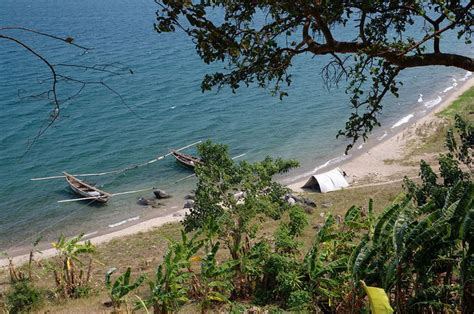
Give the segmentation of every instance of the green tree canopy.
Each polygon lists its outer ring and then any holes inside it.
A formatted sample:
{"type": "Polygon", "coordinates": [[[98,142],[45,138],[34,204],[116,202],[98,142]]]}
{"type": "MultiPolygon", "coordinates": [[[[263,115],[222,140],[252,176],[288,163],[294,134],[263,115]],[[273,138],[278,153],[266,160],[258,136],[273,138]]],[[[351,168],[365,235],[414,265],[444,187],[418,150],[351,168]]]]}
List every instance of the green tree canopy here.
{"type": "Polygon", "coordinates": [[[418,1],[396,0],[391,1],[369,0],[330,1],[326,0],[304,1],[223,1],[157,0],[159,6],[155,28],[159,32],[171,32],[179,28],[192,38],[199,55],[205,63],[228,62],[227,70],[205,76],[202,83],[202,91],[227,85],[234,91],[242,84],[248,85],[254,83],[261,87],[271,86],[281,97],[287,95],[280,86],[291,83],[290,68],[296,57],[304,54],[327,55],[332,57],[323,69],[323,76],[328,83],[338,82],[345,75],[349,81],[347,90],[351,95],[351,105],[354,109],[346,125],[346,129],[338,134],[351,138],[355,141],[361,137],[365,139],[374,127],[379,125],[378,116],[382,109],[381,101],[388,92],[397,96],[398,86],[397,77],[402,69],[426,66],[450,66],[474,71],[474,60],[467,51],[466,55],[443,52],[440,45],[445,36],[457,36],[458,40],[470,44],[473,22],[473,1],[445,0],[418,1]],[[347,62],[347,54],[355,56],[355,62],[347,62]],[[363,92],[367,85],[370,91],[363,92]],[[345,36],[340,36],[343,29],[345,36]]]}

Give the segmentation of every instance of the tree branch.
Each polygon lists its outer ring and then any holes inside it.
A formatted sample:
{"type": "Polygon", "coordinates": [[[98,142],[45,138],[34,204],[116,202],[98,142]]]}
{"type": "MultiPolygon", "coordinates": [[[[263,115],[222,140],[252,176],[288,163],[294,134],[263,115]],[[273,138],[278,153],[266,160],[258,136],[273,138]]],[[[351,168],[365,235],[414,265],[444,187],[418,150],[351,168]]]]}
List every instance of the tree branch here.
{"type": "Polygon", "coordinates": [[[382,48],[359,42],[335,42],[332,46],[326,45],[313,45],[308,47],[309,51],[316,55],[321,55],[335,53],[364,53],[371,56],[384,58],[391,63],[398,66],[403,69],[408,68],[424,66],[438,65],[458,67],[470,71],[474,71],[474,59],[463,55],[444,53],[431,53],[408,56],[399,55],[397,51],[390,50],[387,48],[382,48]]]}
{"type": "Polygon", "coordinates": [[[84,46],[73,43],[74,39],[71,37],[63,38],[50,34],[27,28],[21,27],[8,26],[4,27],[0,27],[0,31],[7,30],[15,30],[28,32],[39,35],[51,38],[52,39],[58,40],[76,47],[83,50],[88,51],[93,49],[94,48],[89,48],[84,46]]]}
{"type": "MultiPolygon", "coordinates": [[[[50,114],[48,121],[40,127],[35,137],[30,142],[26,150],[25,155],[29,151],[34,144],[55,122],[59,118],[61,104],[71,100],[79,95],[87,85],[94,84],[100,85],[116,95],[120,98],[122,102],[134,115],[138,116],[125,102],[123,96],[103,81],[88,81],[68,76],[59,72],[58,68],[77,68],[85,71],[89,70],[102,73],[106,73],[114,75],[121,75],[124,70],[133,75],[133,71],[127,67],[123,66],[119,63],[101,64],[96,64],[92,66],[62,63],[54,64],[32,47],[21,40],[13,36],[4,33],[0,33],[0,38],[14,43],[27,51],[46,65],[51,75],[47,79],[40,82],[51,81],[51,85],[47,91],[28,97],[31,98],[46,97],[53,105],[53,109],[50,114]],[[79,88],[75,93],[64,99],[59,100],[57,91],[59,82],[72,82],[78,84],[79,88]]],[[[0,31],[20,31],[27,32],[62,42],[80,49],[86,52],[92,49],[73,43],[73,39],[69,37],[65,39],[57,36],[26,28],[20,27],[1,27],[0,31]]],[[[21,95],[19,90],[19,97],[25,97],[21,95]]]]}

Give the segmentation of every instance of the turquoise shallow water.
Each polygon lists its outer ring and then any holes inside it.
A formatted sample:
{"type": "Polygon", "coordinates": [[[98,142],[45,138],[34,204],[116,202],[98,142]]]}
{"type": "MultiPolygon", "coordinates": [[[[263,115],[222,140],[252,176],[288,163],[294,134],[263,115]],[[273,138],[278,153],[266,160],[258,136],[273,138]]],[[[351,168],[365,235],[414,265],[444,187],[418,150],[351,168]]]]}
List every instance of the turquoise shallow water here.
{"type": "MultiPolygon", "coordinates": [[[[201,94],[200,81],[203,75],[219,65],[205,66],[195,53],[192,43],[181,34],[156,34],[153,30],[155,4],[151,1],[93,1],[2,0],[0,4],[0,24],[25,26],[64,36],[73,36],[78,44],[96,48],[82,57],[76,50],[32,36],[21,37],[56,63],[65,62],[94,64],[108,62],[120,62],[131,67],[135,74],[108,78],[107,82],[122,95],[133,112],[112,93],[100,87],[88,87],[80,97],[64,106],[59,121],[25,154],[29,142],[48,117],[49,104],[45,99],[27,100],[18,97],[18,90],[42,91],[44,87],[38,82],[48,76],[47,69],[24,51],[9,43],[2,42],[0,46],[0,229],[0,250],[31,243],[40,230],[48,240],[62,233],[94,232],[100,228],[114,230],[116,223],[129,219],[127,224],[163,213],[163,209],[147,209],[136,205],[136,197],[149,195],[145,193],[114,198],[108,205],[99,207],[76,203],[58,204],[57,200],[73,197],[63,180],[31,182],[30,178],[58,174],[64,170],[73,173],[107,171],[146,161],[169,150],[206,138],[230,145],[232,155],[246,154],[243,158],[256,161],[267,155],[299,159],[302,167],[285,180],[311,171],[328,160],[342,156],[346,142],[335,138],[336,131],[342,128],[350,112],[344,88],[327,90],[320,77],[320,68],[326,59],[307,56],[298,60],[293,67],[294,82],[289,91],[290,96],[281,101],[271,96],[269,91],[253,87],[241,89],[236,95],[226,90],[201,94]]],[[[407,71],[403,74],[405,83],[399,99],[387,98],[383,118],[384,128],[376,131],[375,138],[394,131],[391,127],[412,113],[417,118],[435,105],[467,76],[465,71],[446,68],[425,68],[407,71]]],[[[193,187],[193,180],[174,185],[175,180],[191,174],[168,159],[118,175],[103,176],[90,179],[106,191],[119,192],[155,186],[165,188],[174,194],[184,193],[193,187]]],[[[450,50],[470,49],[448,40],[450,50]]],[[[63,91],[70,91],[71,86],[63,86],[63,91]]]]}

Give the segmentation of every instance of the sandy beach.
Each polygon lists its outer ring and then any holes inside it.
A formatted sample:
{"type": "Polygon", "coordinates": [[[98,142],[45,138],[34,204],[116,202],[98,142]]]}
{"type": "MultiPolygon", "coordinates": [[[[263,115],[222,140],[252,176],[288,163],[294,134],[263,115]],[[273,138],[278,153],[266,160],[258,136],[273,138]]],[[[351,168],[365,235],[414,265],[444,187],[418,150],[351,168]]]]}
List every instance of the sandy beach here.
{"type": "MultiPolygon", "coordinates": [[[[474,85],[474,78],[471,77],[459,85],[451,94],[432,110],[424,116],[418,119],[411,121],[400,128],[401,129],[383,141],[374,143],[374,139],[370,139],[366,146],[367,147],[354,157],[347,160],[337,166],[342,170],[346,172],[348,176],[348,180],[353,187],[364,185],[377,185],[387,182],[400,181],[406,175],[416,175],[418,168],[418,162],[421,157],[428,159],[433,156],[418,156],[413,165],[408,165],[397,162],[388,162],[386,161],[400,160],[404,158],[409,148],[420,144],[420,137],[417,131],[420,127],[429,128],[442,120],[436,114],[447,107],[462,94],[474,85]]],[[[296,192],[304,192],[301,188],[306,182],[308,178],[305,178],[289,185],[290,188],[296,192]]],[[[334,167],[326,167],[314,173],[315,174],[325,172],[334,167]]]]}
{"type": "MultiPolygon", "coordinates": [[[[399,131],[395,132],[382,141],[370,141],[352,158],[337,166],[347,173],[352,187],[371,185],[376,185],[400,180],[406,175],[416,175],[418,167],[417,164],[409,165],[403,165],[396,162],[388,164],[387,160],[399,160],[404,157],[409,145],[416,145],[418,136],[416,131],[419,126],[430,126],[432,123],[441,120],[435,114],[448,106],[460,95],[474,85],[474,76],[461,83],[446,99],[445,99],[432,110],[422,117],[418,119],[414,119],[400,127],[399,131]]],[[[147,220],[113,232],[92,237],[90,240],[93,244],[98,245],[114,239],[141,232],[145,232],[168,223],[174,223],[180,221],[185,214],[185,210],[181,210],[171,214],[147,220]]],[[[301,187],[307,181],[307,177],[289,185],[290,188],[296,192],[303,192],[301,187]]],[[[47,258],[52,256],[56,253],[56,249],[44,249],[41,254],[37,254],[36,258],[47,258]]],[[[25,262],[30,258],[28,254],[13,256],[13,262],[17,265],[25,262]]],[[[8,265],[8,258],[0,259],[0,267],[4,267],[8,265]]],[[[328,171],[335,166],[331,166],[319,170],[317,173],[328,171]]]]}

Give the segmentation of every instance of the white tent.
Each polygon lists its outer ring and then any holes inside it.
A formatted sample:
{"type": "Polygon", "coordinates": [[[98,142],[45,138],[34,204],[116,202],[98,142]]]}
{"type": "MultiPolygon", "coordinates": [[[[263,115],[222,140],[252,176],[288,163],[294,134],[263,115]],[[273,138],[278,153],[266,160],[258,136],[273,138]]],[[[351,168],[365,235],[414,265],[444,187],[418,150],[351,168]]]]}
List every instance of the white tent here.
{"type": "Polygon", "coordinates": [[[319,190],[320,192],[325,193],[332,191],[338,190],[350,186],[346,180],[343,175],[341,170],[338,167],[332,170],[324,173],[311,176],[302,188],[310,188],[315,190],[319,190]]]}

